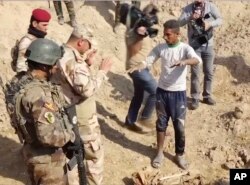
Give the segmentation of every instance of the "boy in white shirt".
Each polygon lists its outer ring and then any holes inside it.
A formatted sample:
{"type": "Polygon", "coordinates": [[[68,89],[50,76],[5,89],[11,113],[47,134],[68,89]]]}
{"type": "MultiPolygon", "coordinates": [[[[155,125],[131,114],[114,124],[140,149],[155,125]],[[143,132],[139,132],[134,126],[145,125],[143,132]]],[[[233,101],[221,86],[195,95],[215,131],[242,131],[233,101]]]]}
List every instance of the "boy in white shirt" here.
{"type": "MultiPolygon", "coordinates": [[[[163,149],[165,137],[165,133],[168,125],[169,118],[171,118],[173,122],[175,134],[175,151],[176,155],[175,158],[177,165],[183,169],[187,169],[187,163],[184,158],[185,140],[185,135],[184,126],[186,111],[186,85],[187,65],[196,65],[202,62],[200,57],[195,53],[194,49],[187,44],[179,41],[180,32],[180,28],[178,20],[169,20],[164,23],[164,35],[163,37],[166,43],[159,44],[151,51],[146,60],[144,64],[144,68],[146,67],[150,67],[157,59],[161,58],[161,72],[156,95],[157,100],[156,104],[157,118],[156,126],[157,134],[157,154],[152,163],[152,167],[159,168],[162,163],[164,158],[163,149]]],[[[143,68],[142,66],[138,66],[137,70],[143,68]]]]}

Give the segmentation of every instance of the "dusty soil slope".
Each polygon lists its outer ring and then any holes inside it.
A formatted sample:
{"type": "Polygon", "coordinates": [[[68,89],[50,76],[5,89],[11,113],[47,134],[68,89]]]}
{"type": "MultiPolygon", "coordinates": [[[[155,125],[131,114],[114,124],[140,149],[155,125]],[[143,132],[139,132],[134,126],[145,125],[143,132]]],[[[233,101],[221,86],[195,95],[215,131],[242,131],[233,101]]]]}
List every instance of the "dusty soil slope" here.
{"type": "MultiPolygon", "coordinates": [[[[216,106],[208,106],[201,103],[199,109],[194,111],[187,110],[186,135],[187,140],[186,153],[190,163],[191,179],[187,184],[193,184],[201,182],[205,184],[228,184],[228,168],[238,168],[250,166],[250,69],[250,49],[248,45],[250,41],[250,2],[222,1],[215,1],[221,11],[224,19],[223,26],[217,28],[215,34],[216,48],[214,95],[217,102],[216,106]]],[[[125,64],[124,26],[117,35],[112,30],[114,19],[114,3],[110,1],[106,2],[89,2],[76,1],[77,20],[80,26],[84,25],[90,28],[95,36],[98,43],[97,65],[101,57],[108,56],[112,57],[114,64],[112,70],[109,74],[109,80],[104,83],[98,94],[98,109],[105,149],[105,162],[104,185],[112,185],[131,184],[131,173],[140,171],[147,166],[154,174],[158,171],[151,169],[150,164],[155,152],[156,138],[155,133],[147,135],[140,135],[129,131],[121,126],[125,117],[133,91],[132,83],[125,71],[125,64]]],[[[53,6],[49,9],[47,1],[13,1],[15,2],[5,1],[0,5],[0,20],[1,24],[0,33],[1,37],[0,48],[0,74],[5,82],[13,76],[10,66],[10,48],[16,40],[26,33],[29,22],[30,14],[33,8],[41,7],[49,10],[53,16],[49,29],[48,37],[53,39],[59,43],[66,41],[72,29],[69,25],[59,26],[53,6]]],[[[20,154],[20,144],[9,123],[9,118],[6,112],[2,91],[0,92],[0,185],[29,185],[27,175],[20,154]]],[[[170,175],[182,171],[171,161],[174,154],[174,134],[171,126],[169,127],[171,136],[167,136],[166,149],[166,158],[160,170],[161,175],[170,175]]],[[[160,24],[170,18],[176,18],[180,13],[180,8],[188,2],[170,1],[159,1],[160,15],[160,24]]],[[[161,42],[161,32],[154,40],[154,44],[161,42]]],[[[182,31],[184,40],[187,31],[183,27],[182,31]]],[[[158,71],[157,65],[153,71],[157,78],[158,71]]],[[[67,12],[63,4],[66,19],[68,19],[67,12]]],[[[171,184],[166,182],[162,184],[171,184]]]]}

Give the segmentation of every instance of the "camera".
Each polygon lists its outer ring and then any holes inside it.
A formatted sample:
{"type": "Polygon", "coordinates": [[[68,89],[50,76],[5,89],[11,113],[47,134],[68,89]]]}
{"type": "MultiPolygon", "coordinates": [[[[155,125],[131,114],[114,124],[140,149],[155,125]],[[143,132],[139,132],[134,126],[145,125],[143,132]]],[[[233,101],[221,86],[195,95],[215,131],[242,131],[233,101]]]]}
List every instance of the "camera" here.
{"type": "Polygon", "coordinates": [[[203,34],[205,30],[204,25],[204,21],[202,20],[210,17],[209,14],[204,16],[203,18],[204,10],[204,8],[202,2],[195,2],[193,5],[193,14],[197,14],[201,17],[195,20],[191,20],[191,24],[193,27],[195,32],[194,35],[198,35],[203,34]]]}
{"type": "Polygon", "coordinates": [[[199,18],[195,20],[191,20],[191,25],[193,28],[192,42],[189,44],[195,49],[196,49],[200,47],[202,45],[206,43],[208,43],[209,39],[211,39],[213,35],[213,28],[211,27],[210,29],[206,30],[205,29],[204,22],[205,20],[210,18],[210,13],[203,15],[204,9],[200,3],[195,3],[193,7],[193,13],[197,13],[200,14],[200,18],[199,18]]]}
{"type": "Polygon", "coordinates": [[[200,35],[205,31],[203,23],[203,20],[200,18],[196,20],[191,20],[191,24],[194,30],[194,36],[196,36],[200,35]]]}
{"type": "Polygon", "coordinates": [[[156,14],[157,14],[158,10],[155,6],[150,4],[151,5],[146,6],[143,11],[134,6],[132,6],[126,3],[122,3],[120,7],[120,22],[125,25],[126,25],[128,29],[132,29],[137,35],[137,28],[142,27],[140,26],[146,27],[146,35],[144,36],[148,36],[152,38],[158,35],[158,29],[152,28],[153,25],[158,24],[158,18],[156,14]]]}
{"type": "Polygon", "coordinates": [[[210,18],[210,16],[211,15],[207,14],[202,18],[199,18],[195,20],[191,20],[191,25],[193,26],[195,33],[194,31],[194,35],[200,35],[206,32],[205,29],[204,24],[204,20],[210,18]]]}

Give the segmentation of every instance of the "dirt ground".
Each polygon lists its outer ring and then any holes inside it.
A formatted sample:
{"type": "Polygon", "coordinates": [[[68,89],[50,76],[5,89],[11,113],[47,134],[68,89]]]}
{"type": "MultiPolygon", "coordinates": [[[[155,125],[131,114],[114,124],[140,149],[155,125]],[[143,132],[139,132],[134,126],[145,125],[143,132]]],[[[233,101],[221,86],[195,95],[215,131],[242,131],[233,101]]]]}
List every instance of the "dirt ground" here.
{"type": "MultiPolygon", "coordinates": [[[[175,178],[175,182],[182,184],[209,184],[216,185],[228,184],[229,168],[250,168],[250,46],[250,5],[249,1],[224,1],[214,0],[223,15],[223,25],[215,30],[215,45],[216,57],[215,61],[214,96],[217,102],[216,106],[210,106],[200,103],[200,107],[194,111],[188,110],[186,124],[186,153],[190,166],[190,173],[182,178],[175,178]]],[[[91,29],[98,43],[97,66],[102,57],[110,56],[114,62],[111,72],[108,74],[109,80],[103,84],[97,95],[97,105],[105,150],[105,162],[104,185],[112,185],[133,184],[132,173],[139,172],[146,178],[150,178],[156,174],[156,178],[183,173],[173,162],[174,148],[174,135],[172,126],[169,126],[170,136],[166,136],[165,153],[164,163],[160,169],[156,170],[151,168],[151,161],[156,151],[156,134],[141,135],[130,131],[122,127],[133,92],[133,88],[130,78],[125,72],[125,57],[126,53],[124,41],[124,27],[122,27],[117,34],[113,33],[112,26],[114,22],[114,2],[110,1],[91,2],[75,1],[77,20],[80,26],[85,26],[91,29]]],[[[0,20],[1,24],[0,33],[1,37],[0,48],[0,74],[4,81],[10,79],[14,74],[10,67],[10,48],[27,30],[32,9],[40,7],[49,10],[53,16],[49,28],[48,37],[59,43],[65,42],[73,28],[66,24],[62,26],[58,24],[52,1],[50,10],[47,1],[0,1],[0,20]]],[[[0,92],[0,185],[29,185],[27,174],[20,153],[21,145],[9,123],[9,118],[6,112],[2,90],[0,92]]],[[[181,7],[192,1],[169,1],[158,1],[160,25],[170,18],[177,18],[180,13],[181,7]]],[[[154,45],[162,41],[162,25],[158,36],[154,40],[154,45]]],[[[157,62],[152,71],[157,79],[159,72],[157,62]]],[[[165,180],[154,184],[173,184],[174,183],[165,180]]],[[[182,28],[183,38],[186,41],[186,28],[182,28]]],[[[65,17],[68,21],[68,16],[65,6],[63,5],[65,17]]],[[[144,7],[147,1],[141,3],[144,7]]],[[[148,181],[148,185],[155,183],[148,181]]],[[[190,82],[188,77],[188,88],[190,82]]]]}

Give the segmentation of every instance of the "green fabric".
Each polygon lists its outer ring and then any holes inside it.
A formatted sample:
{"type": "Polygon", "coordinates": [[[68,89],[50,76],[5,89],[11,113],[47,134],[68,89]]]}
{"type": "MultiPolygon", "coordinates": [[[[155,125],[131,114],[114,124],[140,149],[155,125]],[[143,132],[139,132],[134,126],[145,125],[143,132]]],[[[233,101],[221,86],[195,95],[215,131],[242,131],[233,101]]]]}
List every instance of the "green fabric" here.
{"type": "Polygon", "coordinates": [[[178,43],[172,44],[168,44],[169,49],[170,48],[174,48],[177,47],[180,43],[180,41],[176,42],[178,43]]]}

